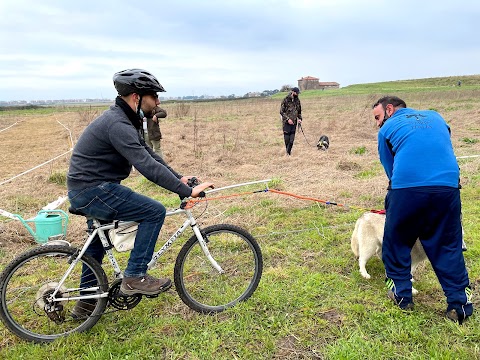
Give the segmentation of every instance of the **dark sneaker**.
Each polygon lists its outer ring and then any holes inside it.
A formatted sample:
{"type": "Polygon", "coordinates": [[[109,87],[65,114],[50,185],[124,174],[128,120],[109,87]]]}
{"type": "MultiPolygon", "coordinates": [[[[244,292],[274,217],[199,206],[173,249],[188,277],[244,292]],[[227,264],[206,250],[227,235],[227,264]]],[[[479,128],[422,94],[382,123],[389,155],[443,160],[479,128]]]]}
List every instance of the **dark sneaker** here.
{"type": "Polygon", "coordinates": [[[93,312],[95,308],[96,304],[96,300],[78,300],[71,312],[71,316],[75,319],[82,319],[87,317],[90,316],[93,312]]]}
{"type": "Polygon", "coordinates": [[[405,303],[402,301],[398,301],[393,291],[391,290],[389,290],[387,294],[388,298],[392,300],[400,309],[404,310],[409,311],[413,310],[414,306],[414,304],[413,302],[405,303]]]}
{"type": "Polygon", "coordinates": [[[452,309],[448,311],[446,311],[446,316],[448,319],[458,323],[460,325],[469,317],[464,314],[464,313],[457,312],[456,309],[452,309]]]}
{"type": "Polygon", "coordinates": [[[126,295],[142,294],[143,295],[156,295],[169,289],[172,284],[170,279],[158,279],[146,274],[145,276],[139,277],[124,277],[121,283],[120,292],[126,295]]]}

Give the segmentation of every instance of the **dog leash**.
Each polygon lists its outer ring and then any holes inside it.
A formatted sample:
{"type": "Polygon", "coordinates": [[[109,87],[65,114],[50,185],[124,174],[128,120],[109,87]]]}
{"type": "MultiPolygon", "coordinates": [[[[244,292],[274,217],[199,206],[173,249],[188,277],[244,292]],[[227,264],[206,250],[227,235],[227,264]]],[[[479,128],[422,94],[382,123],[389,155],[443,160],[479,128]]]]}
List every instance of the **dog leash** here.
{"type": "Polygon", "coordinates": [[[302,126],[301,123],[298,123],[297,127],[300,129],[305,139],[306,143],[310,146],[316,147],[316,145],[313,145],[309,143],[307,139],[302,126]]]}

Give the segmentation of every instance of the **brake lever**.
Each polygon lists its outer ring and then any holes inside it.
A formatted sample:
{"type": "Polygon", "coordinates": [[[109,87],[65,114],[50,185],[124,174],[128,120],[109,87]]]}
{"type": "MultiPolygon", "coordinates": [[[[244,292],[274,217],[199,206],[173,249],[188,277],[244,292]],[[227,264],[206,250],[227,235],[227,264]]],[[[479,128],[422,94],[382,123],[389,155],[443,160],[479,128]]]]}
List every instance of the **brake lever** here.
{"type": "MultiPolygon", "coordinates": [[[[185,209],[189,201],[188,198],[183,198],[185,199],[181,199],[180,209],[185,209]]],[[[198,196],[200,198],[205,198],[206,196],[206,195],[205,191],[201,191],[198,196]]]]}

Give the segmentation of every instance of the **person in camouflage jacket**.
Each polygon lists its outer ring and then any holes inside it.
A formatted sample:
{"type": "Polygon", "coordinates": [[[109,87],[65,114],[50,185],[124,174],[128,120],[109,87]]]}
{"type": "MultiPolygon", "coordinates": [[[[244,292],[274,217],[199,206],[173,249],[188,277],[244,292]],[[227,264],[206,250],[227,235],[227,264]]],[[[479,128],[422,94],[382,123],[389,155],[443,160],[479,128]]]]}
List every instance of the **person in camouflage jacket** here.
{"type": "Polygon", "coordinates": [[[291,91],[283,100],[281,104],[280,114],[282,119],[284,139],[286,150],[287,156],[291,155],[291,151],[293,146],[297,124],[302,124],[301,103],[298,97],[300,91],[298,87],[293,87],[291,91]]]}
{"type": "Polygon", "coordinates": [[[150,148],[158,155],[163,158],[163,153],[161,149],[161,142],[162,136],[159,125],[160,118],[167,118],[167,111],[163,109],[158,106],[156,106],[153,110],[149,117],[147,115],[147,131],[145,134],[145,141],[150,148]]]}

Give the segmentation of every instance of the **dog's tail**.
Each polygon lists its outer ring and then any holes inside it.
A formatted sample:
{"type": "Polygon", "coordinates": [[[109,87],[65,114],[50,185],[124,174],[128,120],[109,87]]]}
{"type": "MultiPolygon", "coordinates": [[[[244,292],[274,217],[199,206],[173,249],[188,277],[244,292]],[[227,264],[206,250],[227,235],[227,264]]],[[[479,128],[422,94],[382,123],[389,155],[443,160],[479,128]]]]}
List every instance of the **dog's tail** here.
{"type": "Polygon", "coordinates": [[[359,256],[359,244],[358,240],[359,222],[357,219],[354,230],[352,234],[351,241],[351,249],[357,259],[359,256]]]}

